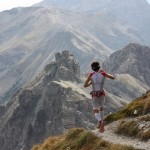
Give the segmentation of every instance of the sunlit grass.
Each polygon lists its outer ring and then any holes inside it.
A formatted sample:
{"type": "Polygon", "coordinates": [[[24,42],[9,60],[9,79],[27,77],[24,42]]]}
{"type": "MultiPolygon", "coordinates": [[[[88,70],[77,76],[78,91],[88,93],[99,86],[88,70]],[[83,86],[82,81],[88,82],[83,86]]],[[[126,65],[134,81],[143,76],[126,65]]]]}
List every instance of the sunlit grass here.
{"type": "Polygon", "coordinates": [[[141,97],[136,99],[129,104],[124,108],[118,112],[107,116],[105,119],[106,123],[110,123],[117,120],[126,118],[127,117],[135,117],[143,115],[150,113],[150,92],[148,92],[142,96],[141,97]],[[135,115],[135,109],[137,113],[135,115]]]}
{"type": "Polygon", "coordinates": [[[92,133],[86,130],[78,128],[74,128],[70,130],[67,133],[62,136],[55,137],[51,138],[48,138],[43,144],[34,146],[32,150],[139,150],[132,147],[128,146],[124,146],[117,144],[112,144],[103,140],[100,138],[96,136],[92,133]]]}

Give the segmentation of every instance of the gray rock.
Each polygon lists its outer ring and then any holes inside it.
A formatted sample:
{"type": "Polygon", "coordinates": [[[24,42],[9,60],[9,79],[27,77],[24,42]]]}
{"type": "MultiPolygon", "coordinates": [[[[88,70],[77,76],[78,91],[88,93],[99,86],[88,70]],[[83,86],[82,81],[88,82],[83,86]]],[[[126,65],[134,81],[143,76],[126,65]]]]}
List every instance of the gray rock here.
{"type": "Polygon", "coordinates": [[[56,79],[73,81],[80,82],[80,67],[79,63],[75,60],[73,55],[70,54],[68,50],[64,50],[63,52],[62,50],[62,53],[59,52],[55,54],[55,61],[49,64],[44,68],[46,69],[44,69],[47,74],[44,80],[46,81],[44,82],[52,81],[50,80],[56,79]]]}
{"type": "Polygon", "coordinates": [[[121,50],[114,53],[110,56],[109,60],[105,61],[103,64],[103,68],[109,72],[116,74],[129,74],[148,86],[150,86],[149,73],[150,75],[150,60],[149,62],[150,54],[150,48],[146,46],[141,45],[139,44],[131,43],[121,50]]]}
{"type": "Polygon", "coordinates": [[[42,142],[46,138],[50,136],[61,134],[70,128],[75,127],[82,127],[88,129],[93,129],[95,120],[91,113],[91,109],[92,110],[90,101],[83,95],[74,91],[71,87],[63,86],[61,80],[65,81],[80,82],[79,75],[80,77],[80,68],[79,64],[75,61],[73,56],[69,53],[70,52],[66,50],[61,53],[56,53],[56,61],[49,64],[45,67],[45,72],[44,77],[39,80],[41,81],[34,82],[23,89],[5,106],[0,106],[0,111],[1,113],[0,118],[1,122],[0,129],[0,144],[1,150],[29,150],[34,145],[42,142]]]}

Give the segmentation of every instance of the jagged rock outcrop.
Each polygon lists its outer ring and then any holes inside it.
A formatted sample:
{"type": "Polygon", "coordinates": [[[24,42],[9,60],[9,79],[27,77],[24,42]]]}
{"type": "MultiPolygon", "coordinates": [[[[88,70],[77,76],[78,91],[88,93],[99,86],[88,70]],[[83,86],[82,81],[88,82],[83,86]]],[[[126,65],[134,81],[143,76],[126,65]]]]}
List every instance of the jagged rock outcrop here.
{"type": "Polygon", "coordinates": [[[74,90],[74,86],[71,87],[68,85],[70,81],[72,82],[80,82],[79,78],[80,74],[80,68],[79,64],[75,61],[73,56],[68,53],[70,52],[66,50],[61,53],[57,53],[55,56],[56,60],[45,67],[45,72],[41,78],[40,76],[40,80],[35,79],[35,81],[22,90],[5,106],[0,106],[0,144],[1,150],[27,150],[31,149],[32,145],[42,142],[46,137],[60,134],[64,132],[68,129],[74,127],[83,127],[87,129],[93,129],[94,125],[93,124],[95,120],[92,115],[91,111],[92,109],[91,104],[88,98],[83,94],[78,92],[74,90]]]}
{"type": "Polygon", "coordinates": [[[46,81],[49,80],[59,79],[64,80],[74,81],[78,82],[80,81],[79,76],[80,78],[80,68],[79,64],[75,59],[74,61],[74,56],[69,54],[69,51],[68,50],[64,50],[64,51],[61,52],[63,53],[56,53],[55,57],[55,61],[49,64],[44,68],[46,69],[44,69],[47,74],[45,78],[46,81]]]}

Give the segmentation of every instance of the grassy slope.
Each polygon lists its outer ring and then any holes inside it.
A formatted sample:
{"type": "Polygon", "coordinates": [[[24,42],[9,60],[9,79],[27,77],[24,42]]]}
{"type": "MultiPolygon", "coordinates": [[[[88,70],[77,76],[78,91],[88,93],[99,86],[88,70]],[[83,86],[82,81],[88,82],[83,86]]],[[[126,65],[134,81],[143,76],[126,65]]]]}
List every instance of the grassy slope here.
{"type": "Polygon", "coordinates": [[[117,120],[122,119],[122,120],[118,126],[117,129],[116,133],[121,134],[128,136],[130,136],[138,138],[141,140],[148,141],[150,138],[150,129],[148,128],[144,129],[144,123],[147,124],[145,123],[149,124],[150,118],[150,91],[148,91],[148,92],[139,98],[136,99],[129,104],[123,109],[116,113],[110,115],[105,118],[106,122],[106,123],[110,123],[117,120]],[[139,128],[140,124],[143,125],[143,128],[139,128]],[[131,119],[127,120],[126,120],[124,119],[128,117],[131,119]],[[138,113],[135,113],[135,109],[136,111],[138,113]]]}
{"type": "Polygon", "coordinates": [[[117,134],[120,134],[132,137],[135,137],[143,141],[148,141],[150,138],[150,128],[147,127],[147,128],[143,127],[146,126],[143,123],[143,122],[142,123],[143,128],[139,128],[139,122],[141,122],[141,121],[144,121],[145,124],[147,122],[148,124],[148,120],[150,123],[150,116],[144,116],[142,117],[141,117],[135,120],[121,121],[121,122],[118,126],[117,130],[116,131],[117,134]]]}
{"type": "Polygon", "coordinates": [[[143,115],[150,113],[150,91],[148,92],[139,98],[136,99],[129,104],[124,108],[116,113],[110,115],[105,118],[106,123],[110,123],[117,120],[126,118],[127,117],[135,117],[143,115]],[[137,114],[135,114],[135,109],[137,112],[137,114]]]}
{"type": "Polygon", "coordinates": [[[46,140],[45,140],[43,144],[34,146],[32,150],[101,150],[99,149],[104,150],[138,150],[131,147],[119,145],[120,144],[111,144],[105,141],[98,137],[97,137],[92,133],[86,130],[78,128],[75,128],[71,129],[64,135],[56,137],[51,137],[46,140]]]}

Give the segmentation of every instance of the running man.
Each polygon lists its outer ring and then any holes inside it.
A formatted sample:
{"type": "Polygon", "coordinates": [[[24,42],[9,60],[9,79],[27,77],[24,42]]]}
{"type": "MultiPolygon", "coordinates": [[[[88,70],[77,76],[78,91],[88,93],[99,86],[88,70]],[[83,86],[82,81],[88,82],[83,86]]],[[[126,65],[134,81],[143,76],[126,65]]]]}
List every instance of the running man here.
{"type": "Polygon", "coordinates": [[[104,82],[105,78],[113,79],[114,81],[115,77],[113,75],[109,74],[108,75],[105,71],[101,70],[100,71],[100,66],[99,62],[93,62],[91,65],[91,67],[94,72],[90,73],[84,84],[84,87],[88,87],[88,86],[92,85],[92,87],[93,89],[91,93],[92,97],[92,104],[95,117],[98,121],[98,127],[100,132],[103,133],[105,131],[104,126],[104,107],[105,95],[105,91],[103,90],[104,82]]]}

